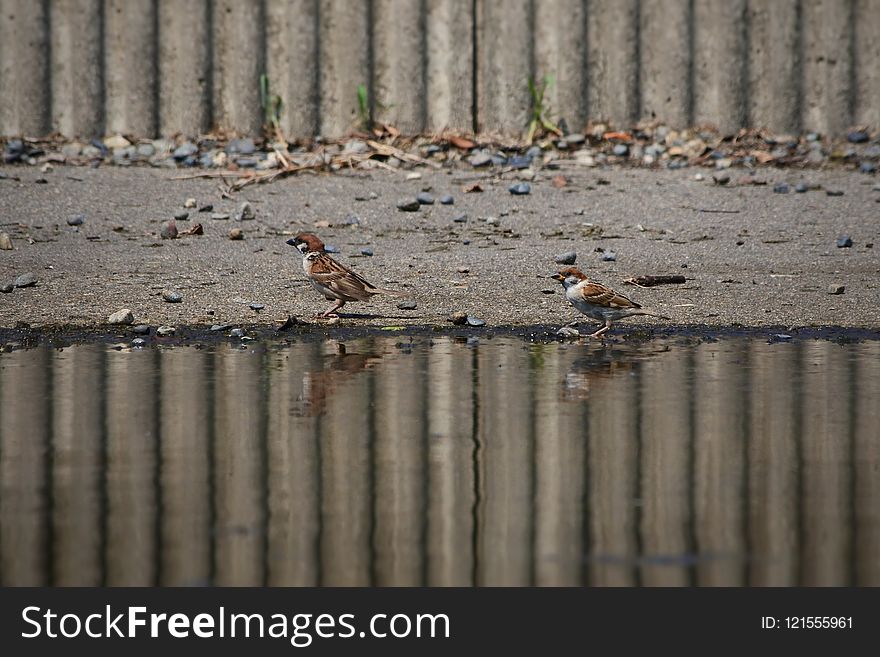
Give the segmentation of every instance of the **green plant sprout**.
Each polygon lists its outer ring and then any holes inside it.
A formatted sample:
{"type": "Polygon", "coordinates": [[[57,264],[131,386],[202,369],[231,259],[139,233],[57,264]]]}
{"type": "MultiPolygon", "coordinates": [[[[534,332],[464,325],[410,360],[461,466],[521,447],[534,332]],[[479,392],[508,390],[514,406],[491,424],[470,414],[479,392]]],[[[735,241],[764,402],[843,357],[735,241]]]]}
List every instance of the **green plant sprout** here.
{"type": "Polygon", "coordinates": [[[553,85],[554,81],[553,77],[549,75],[545,75],[539,89],[532,78],[528,78],[528,86],[532,101],[532,113],[527,136],[527,143],[531,144],[539,130],[551,132],[561,137],[562,133],[559,127],[548,118],[549,112],[549,106],[545,106],[544,99],[547,88],[553,85]]]}
{"type": "Polygon", "coordinates": [[[271,95],[269,81],[267,74],[260,75],[260,84],[261,104],[264,116],[264,126],[271,126],[277,139],[283,140],[283,135],[280,124],[280,118],[283,101],[279,95],[271,95]]]}
{"type": "Polygon", "coordinates": [[[359,84],[357,88],[358,117],[361,128],[366,131],[370,130],[372,126],[370,115],[367,88],[365,84],[359,84]]]}

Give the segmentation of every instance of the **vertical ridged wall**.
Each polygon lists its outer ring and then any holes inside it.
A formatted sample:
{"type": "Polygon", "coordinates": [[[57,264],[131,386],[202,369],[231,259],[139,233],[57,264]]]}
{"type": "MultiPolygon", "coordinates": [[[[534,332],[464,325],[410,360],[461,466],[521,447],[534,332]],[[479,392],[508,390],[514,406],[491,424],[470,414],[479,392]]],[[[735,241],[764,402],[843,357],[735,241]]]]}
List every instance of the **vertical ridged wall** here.
{"type": "Polygon", "coordinates": [[[356,88],[366,84],[371,118],[394,125],[406,134],[449,129],[518,135],[525,132],[533,104],[526,80],[553,77],[544,99],[552,117],[579,131],[588,119],[611,121],[619,127],[652,118],[675,126],[714,125],[727,134],[742,126],[766,127],[779,132],[817,131],[837,135],[855,123],[878,127],[880,117],[880,0],[0,0],[0,135],[42,136],[51,132],[83,137],[119,132],[141,136],[201,133],[213,129],[257,135],[265,119],[260,97],[260,75],[267,74],[271,92],[284,100],[279,124],[288,137],[340,136],[362,126],[356,88]]]}

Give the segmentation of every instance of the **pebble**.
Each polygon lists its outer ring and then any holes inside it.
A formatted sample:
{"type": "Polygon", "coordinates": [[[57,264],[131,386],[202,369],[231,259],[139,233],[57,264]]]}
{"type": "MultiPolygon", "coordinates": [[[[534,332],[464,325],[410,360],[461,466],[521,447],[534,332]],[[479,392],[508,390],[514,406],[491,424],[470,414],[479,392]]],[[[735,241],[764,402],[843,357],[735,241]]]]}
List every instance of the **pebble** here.
{"type": "Polygon", "coordinates": [[[542,149],[538,146],[533,146],[526,151],[526,156],[532,159],[538,158],[542,156],[542,149]]]}
{"type": "Polygon", "coordinates": [[[826,190],[826,195],[832,197],[844,196],[844,193],[842,190],[826,190]]]}
{"type": "Polygon", "coordinates": [[[369,257],[372,257],[374,254],[373,250],[369,248],[362,248],[360,251],[361,255],[369,257]]]}
{"type": "Polygon", "coordinates": [[[730,180],[730,176],[726,173],[721,173],[719,174],[715,174],[712,176],[713,180],[716,184],[722,185],[726,185],[730,180]]]}
{"type": "Polygon", "coordinates": [[[230,337],[236,337],[240,338],[245,337],[246,333],[245,329],[241,328],[233,328],[230,332],[230,337]]]}
{"type": "Polygon", "coordinates": [[[112,325],[131,325],[134,321],[134,316],[131,310],[126,308],[123,308],[111,314],[108,319],[108,323],[112,325]]]}
{"type": "Polygon", "coordinates": [[[177,238],[178,234],[178,230],[176,224],[174,220],[170,220],[170,221],[163,223],[160,231],[160,235],[161,239],[173,239],[177,238]]]}
{"type": "Polygon", "coordinates": [[[203,205],[198,208],[198,212],[203,213],[207,213],[212,212],[214,208],[213,204],[206,204],[204,205],[203,205]]]}
{"type": "Polygon", "coordinates": [[[257,303],[251,303],[249,306],[251,310],[258,311],[259,311],[263,310],[265,306],[263,304],[257,303]]]}
{"type": "Polygon", "coordinates": [[[849,235],[841,235],[837,240],[836,244],[838,248],[849,248],[853,246],[853,241],[849,235]]]}
{"type": "Polygon", "coordinates": [[[18,288],[24,288],[34,286],[37,282],[37,278],[32,272],[28,272],[17,277],[14,284],[18,288]]]}
{"type": "Polygon", "coordinates": [[[847,140],[851,143],[863,143],[869,141],[869,136],[867,132],[859,130],[860,131],[852,131],[847,134],[847,140]]]}
{"type": "Polygon", "coordinates": [[[15,286],[14,283],[8,282],[6,283],[0,284],[0,293],[11,293],[14,289],[15,286]]]}
{"type": "Polygon", "coordinates": [[[189,213],[185,210],[181,210],[176,212],[175,212],[173,216],[174,220],[179,221],[186,221],[189,217],[189,213]]]}
{"type": "Polygon", "coordinates": [[[828,294],[837,295],[843,294],[845,290],[845,285],[837,283],[833,283],[828,286],[827,290],[828,294]]]}
{"type": "Polygon", "coordinates": [[[134,326],[132,330],[135,334],[140,335],[148,335],[150,332],[150,325],[141,324],[140,325],[134,326]]]}
{"type": "Polygon", "coordinates": [[[231,325],[225,325],[215,324],[210,327],[210,331],[216,332],[219,331],[223,331],[231,327],[229,326],[231,325]]]}
{"type": "Polygon", "coordinates": [[[256,146],[252,138],[238,138],[230,141],[226,148],[226,152],[231,153],[237,153],[245,155],[253,154],[256,150],[256,146]]]}
{"type": "Polygon", "coordinates": [[[182,302],[183,299],[181,294],[175,290],[170,289],[166,289],[161,292],[161,296],[164,301],[171,303],[177,303],[182,302]]]}
{"type": "Polygon", "coordinates": [[[523,182],[511,185],[508,190],[511,194],[518,195],[526,195],[530,193],[530,184],[523,182]]]}
{"type": "Polygon", "coordinates": [[[564,326],[557,330],[556,334],[563,337],[570,338],[577,338],[581,337],[580,333],[577,329],[568,326],[564,326]]]}
{"type": "Polygon", "coordinates": [[[416,212],[420,210],[421,205],[418,200],[408,200],[406,201],[401,201],[397,203],[397,209],[404,212],[416,212]]]}
{"type": "Polygon", "coordinates": [[[462,325],[466,324],[468,319],[468,315],[464,312],[458,311],[451,316],[449,320],[455,325],[462,325]]]}
{"type": "Polygon", "coordinates": [[[801,182],[796,184],[794,189],[796,193],[803,193],[807,192],[809,188],[805,183],[801,182]]]}
{"type": "Polygon", "coordinates": [[[231,216],[227,213],[212,213],[211,218],[213,220],[229,220],[231,216]]]}
{"type": "Polygon", "coordinates": [[[876,172],[876,167],[874,163],[865,161],[861,163],[859,169],[861,173],[872,174],[876,172]]]}
{"type": "Polygon", "coordinates": [[[625,144],[616,144],[612,150],[613,155],[622,157],[628,155],[629,151],[629,147],[625,144]]]}
{"type": "Polygon", "coordinates": [[[434,205],[434,198],[429,194],[425,192],[422,192],[417,195],[416,199],[419,204],[426,205],[434,205]]]}
{"type": "Polygon", "coordinates": [[[547,294],[548,295],[555,294],[556,292],[557,291],[551,288],[545,288],[541,290],[542,295],[543,294],[547,294]]]}
{"type": "Polygon", "coordinates": [[[191,209],[196,208],[197,204],[197,202],[195,198],[187,198],[184,203],[184,208],[191,209]]]}
{"type": "Polygon", "coordinates": [[[358,225],[361,223],[359,217],[355,215],[347,215],[344,220],[343,223],[350,226],[353,225],[358,225]]]}
{"type": "Polygon", "coordinates": [[[578,133],[573,133],[565,136],[565,140],[568,144],[573,145],[579,145],[585,143],[585,135],[578,133]]]}
{"type": "Polygon", "coordinates": [[[104,144],[108,149],[125,148],[131,146],[130,142],[122,136],[117,134],[118,135],[111,136],[104,139],[104,144]]]}
{"type": "Polygon", "coordinates": [[[403,310],[414,310],[418,307],[416,301],[409,300],[397,303],[397,308],[403,310]]]}
{"type": "Polygon", "coordinates": [[[85,223],[85,216],[81,214],[77,214],[79,215],[74,215],[67,218],[67,224],[71,226],[79,226],[85,223]]]}
{"type": "Polygon", "coordinates": [[[134,338],[131,342],[132,347],[142,347],[146,344],[146,340],[142,338],[134,338]]]}
{"type": "Polygon", "coordinates": [[[467,222],[467,214],[461,214],[453,218],[453,222],[458,223],[463,223],[467,222]]]}
{"type": "Polygon", "coordinates": [[[239,228],[233,228],[229,231],[228,238],[233,241],[239,241],[244,239],[243,231],[239,228]]]}
{"type": "Polygon", "coordinates": [[[175,334],[175,328],[170,326],[161,326],[157,328],[156,332],[158,336],[169,336],[175,334]]]}
{"type": "Polygon", "coordinates": [[[197,154],[198,152],[198,147],[189,141],[177,147],[173,152],[172,156],[175,160],[180,161],[184,160],[197,154]]]}
{"type": "Polygon", "coordinates": [[[417,172],[412,172],[408,174],[407,174],[405,178],[408,181],[421,179],[421,174],[417,172]]]}
{"type": "Polygon", "coordinates": [[[554,260],[557,264],[572,265],[575,263],[578,254],[574,251],[570,251],[555,256],[554,260]]]}
{"type": "Polygon", "coordinates": [[[466,323],[470,326],[475,327],[481,327],[486,325],[486,322],[484,320],[468,315],[466,319],[466,323]]]}
{"type": "Polygon", "coordinates": [[[783,194],[788,194],[790,190],[789,185],[785,183],[781,183],[774,186],[773,191],[774,193],[783,194]]]}
{"type": "Polygon", "coordinates": [[[467,274],[471,271],[468,267],[460,267],[456,269],[458,273],[467,274]]]}
{"type": "Polygon", "coordinates": [[[508,164],[512,169],[517,170],[526,169],[531,166],[531,158],[527,156],[514,156],[509,159],[508,164]]]}
{"type": "Polygon", "coordinates": [[[616,261],[616,253],[612,251],[605,251],[602,255],[602,260],[605,261],[611,262],[616,261]]]}
{"type": "Polygon", "coordinates": [[[480,167],[486,166],[492,163],[492,156],[482,150],[473,155],[468,159],[469,164],[475,168],[480,167]]]}
{"type": "Polygon", "coordinates": [[[248,220],[254,220],[256,217],[256,213],[251,203],[246,201],[240,205],[235,217],[235,219],[239,221],[248,220]]]}
{"type": "Polygon", "coordinates": [[[0,250],[13,250],[13,246],[12,241],[10,237],[7,233],[0,233],[0,250]]]}
{"type": "Polygon", "coordinates": [[[141,157],[146,158],[152,157],[156,151],[155,147],[151,144],[139,144],[136,148],[136,154],[141,157]]]}

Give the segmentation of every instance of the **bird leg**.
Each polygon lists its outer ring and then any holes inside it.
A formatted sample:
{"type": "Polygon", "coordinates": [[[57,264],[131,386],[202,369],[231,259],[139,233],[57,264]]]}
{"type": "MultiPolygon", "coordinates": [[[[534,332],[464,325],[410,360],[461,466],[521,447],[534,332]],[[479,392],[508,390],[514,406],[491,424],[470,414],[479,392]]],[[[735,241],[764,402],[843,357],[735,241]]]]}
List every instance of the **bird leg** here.
{"type": "Polygon", "coordinates": [[[610,318],[606,318],[605,325],[598,330],[593,333],[588,335],[587,337],[592,338],[599,338],[611,328],[611,322],[610,318]]]}
{"type": "Polygon", "coordinates": [[[319,316],[324,317],[338,317],[336,311],[341,309],[346,302],[342,300],[336,300],[333,306],[319,316]]]}

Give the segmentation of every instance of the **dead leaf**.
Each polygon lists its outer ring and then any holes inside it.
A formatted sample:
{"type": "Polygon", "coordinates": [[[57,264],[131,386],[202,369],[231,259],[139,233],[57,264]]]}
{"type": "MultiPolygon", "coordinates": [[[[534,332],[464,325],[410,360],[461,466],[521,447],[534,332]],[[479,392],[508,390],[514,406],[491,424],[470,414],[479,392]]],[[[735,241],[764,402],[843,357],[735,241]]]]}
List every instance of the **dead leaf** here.
{"type": "Polygon", "coordinates": [[[553,187],[558,188],[562,188],[566,186],[568,182],[565,176],[560,174],[556,176],[552,179],[552,183],[553,187]]]}
{"type": "Polygon", "coordinates": [[[766,151],[754,150],[749,153],[760,163],[765,164],[771,162],[775,159],[773,155],[766,151]]]}
{"type": "Polygon", "coordinates": [[[483,190],[482,186],[478,183],[474,183],[463,188],[464,193],[469,193],[482,192],[483,190]]]}
{"type": "Polygon", "coordinates": [[[620,132],[613,131],[609,132],[606,132],[602,135],[604,140],[618,140],[627,142],[632,141],[632,135],[625,132],[620,132]]]}
{"type": "Polygon", "coordinates": [[[201,223],[197,223],[190,228],[179,233],[179,236],[198,235],[204,235],[203,227],[201,223]]]}
{"type": "Polygon", "coordinates": [[[325,220],[321,220],[314,222],[313,225],[316,228],[327,228],[331,225],[329,221],[325,220]]]}
{"type": "Polygon", "coordinates": [[[465,138],[453,135],[448,137],[448,141],[457,148],[467,150],[474,148],[476,144],[473,142],[465,138]]]}

